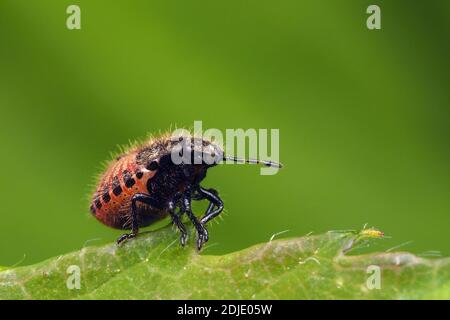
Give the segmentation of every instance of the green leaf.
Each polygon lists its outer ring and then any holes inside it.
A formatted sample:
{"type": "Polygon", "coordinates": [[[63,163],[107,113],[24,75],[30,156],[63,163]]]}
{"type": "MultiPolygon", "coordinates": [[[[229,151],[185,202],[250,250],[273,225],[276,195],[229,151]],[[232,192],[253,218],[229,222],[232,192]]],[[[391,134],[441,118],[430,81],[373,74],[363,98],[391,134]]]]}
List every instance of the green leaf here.
{"type": "Polygon", "coordinates": [[[425,259],[406,252],[390,253],[386,252],[352,256],[347,253],[362,243],[381,237],[382,233],[373,230],[334,232],[318,235],[272,241],[222,256],[214,256],[196,253],[192,239],[184,249],[178,243],[178,234],[171,228],[165,228],[154,232],[146,233],[120,247],[113,244],[97,247],[90,247],[45,261],[35,265],[12,268],[0,271],[0,299],[7,299],[302,299],[424,299],[450,299],[450,259],[425,259]],[[81,289],[68,289],[67,281],[71,282],[74,275],[67,270],[72,265],[79,267],[81,289]],[[381,289],[375,288],[378,269],[381,289]]]}

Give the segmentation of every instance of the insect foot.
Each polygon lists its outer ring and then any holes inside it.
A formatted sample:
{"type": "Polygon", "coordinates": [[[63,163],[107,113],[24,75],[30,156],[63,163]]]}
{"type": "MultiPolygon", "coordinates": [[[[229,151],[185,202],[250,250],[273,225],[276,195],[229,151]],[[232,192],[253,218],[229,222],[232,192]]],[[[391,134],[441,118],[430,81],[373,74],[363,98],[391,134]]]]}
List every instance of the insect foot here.
{"type": "Polygon", "coordinates": [[[129,239],[135,238],[138,235],[134,233],[129,233],[131,234],[124,234],[118,238],[116,242],[119,246],[125,242],[129,239]]]}
{"type": "Polygon", "coordinates": [[[200,251],[204,243],[206,243],[209,239],[209,237],[207,229],[202,225],[202,227],[197,230],[197,247],[198,251],[200,251]]]}
{"type": "Polygon", "coordinates": [[[187,233],[181,233],[180,240],[180,244],[184,247],[186,245],[188,236],[187,233]]]}

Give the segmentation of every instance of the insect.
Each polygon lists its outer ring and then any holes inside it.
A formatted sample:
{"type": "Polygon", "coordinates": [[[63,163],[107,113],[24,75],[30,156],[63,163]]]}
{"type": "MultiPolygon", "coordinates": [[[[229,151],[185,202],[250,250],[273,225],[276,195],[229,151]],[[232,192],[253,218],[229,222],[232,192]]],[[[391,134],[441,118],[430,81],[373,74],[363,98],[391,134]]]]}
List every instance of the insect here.
{"type": "Polygon", "coordinates": [[[139,228],[145,227],[170,215],[173,224],[177,227],[181,234],[180,243],[184,246],[187,241],[187,231],[181,216],[185,213],[196,229],[198,251],[208,239],[207,223],[223,211],[224,205],[217,191],[211,188],[203,188],[200,184],[205,177],[208,169],[216,165],[222,161],[226,161],[261,164],[273,167],[281,168],[281,164],[275,162],[252,159],[241,159],[224,155],[222,148],[215,144],[203,139],[185,136],[181,136],[177,138],[163,136],[158,138],[154,138],[139,146],[133,147],[112,161],[100,178],[90,206],[90,212],[102,223],[113,228],[132,231],[123,235],[117,240],[117,244],[138,236],[139,228]],[[194,201],[208,200],[209,204],[203,216],[199,219],[192,211],[191,204],[194,201]],[[181,161],[174,162],[172,155],[180,153],[181,147],[184,152],[190,152],[190,156],[181,161]],[[207,157],[217,159],[213,162],[203,160],[207,157]],[[195,161],[194,157],[201,157],[195,161]]]}

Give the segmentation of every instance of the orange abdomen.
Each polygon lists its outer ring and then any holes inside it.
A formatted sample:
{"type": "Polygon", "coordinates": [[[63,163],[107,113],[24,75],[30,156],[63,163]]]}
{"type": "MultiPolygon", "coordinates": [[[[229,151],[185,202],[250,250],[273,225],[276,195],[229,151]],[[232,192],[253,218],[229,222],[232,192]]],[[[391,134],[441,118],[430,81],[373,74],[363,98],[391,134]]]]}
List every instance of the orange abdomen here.
{"type": "MultiPolygon", "coordinates": [[[[136,163],[136,151],[119,157],[116,161],[112,162],[100,179],[96,192],[94,194],[90,208],[91,213],[101,222],[111,227],[119,229],[131,229],[131,200],[134,194],[139,193],[148,193],[147,186],[147,181],[155,175],[156,171],[150,171],[143,166],[136,163]]],[[[155,211],[154,215],[162,214],[155,211]]]]}

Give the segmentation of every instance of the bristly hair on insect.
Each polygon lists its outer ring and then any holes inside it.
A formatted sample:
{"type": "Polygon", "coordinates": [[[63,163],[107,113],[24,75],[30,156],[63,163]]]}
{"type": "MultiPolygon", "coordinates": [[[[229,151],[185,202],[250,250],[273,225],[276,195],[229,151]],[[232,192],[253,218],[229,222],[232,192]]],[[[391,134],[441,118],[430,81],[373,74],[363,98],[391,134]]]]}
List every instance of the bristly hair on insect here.
{"type": "Polygon", "coordinates": [[[181,216],[186,215],[195,227],[197,234],[197,247],[199,251],[208,240],[209,236],[206,225],[209,221],[216,217],[223,211],[224,205],[217,191],[212,188],[205,188],[200,185],[206,176],[208,169],[225,162],[256,164],[278,168],[282,167],[281,163],[257,159],[246,159],[225,155],[222,146],[200,137],[183,135],[174,137],[170,134],[163,134],[156,137],[150,137],[144,143],[133,142],[107,163],[103,172],[99,178],[90,203],[90,211],[101,223],[114,228],[132,231],[123,235],[117,240],[118,244],[137,236],[141,227],[145,227],[168,216],[181,233],[180,240],[181,245],[186,245],[188,234],[181,216]],[[208,206],[205,213],[199,218],[192,211],[192,201],[201,201],[206,199],[208,206]],[[183,150],[183,157],[174,161],[174,155],[181,155],[180,150],[183,150]]]}

